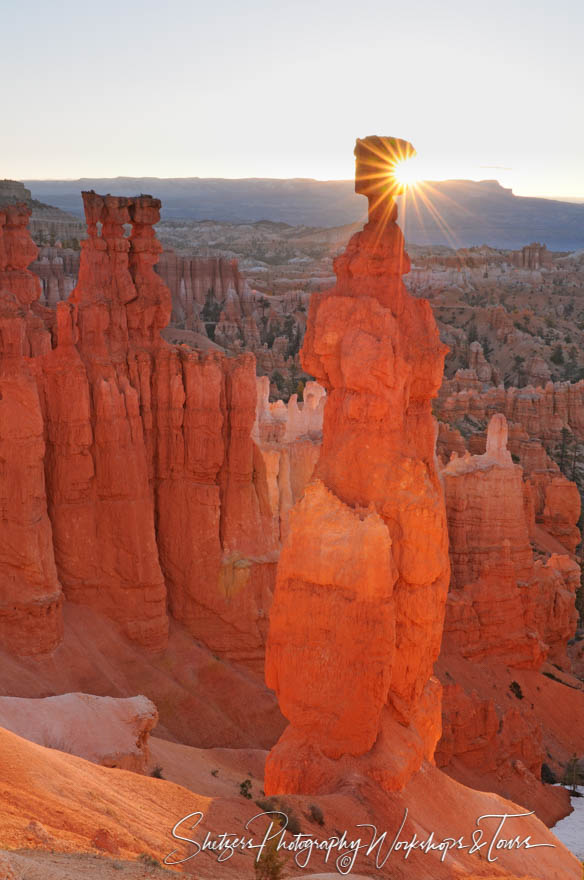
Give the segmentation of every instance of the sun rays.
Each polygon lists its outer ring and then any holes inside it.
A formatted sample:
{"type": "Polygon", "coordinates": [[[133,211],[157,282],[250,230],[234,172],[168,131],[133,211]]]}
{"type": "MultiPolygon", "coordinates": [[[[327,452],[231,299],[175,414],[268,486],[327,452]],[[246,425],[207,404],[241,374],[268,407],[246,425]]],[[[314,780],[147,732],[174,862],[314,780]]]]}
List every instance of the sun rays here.
{"type": "Polygon", "coordinates": [[[405,189],[414,188],[422,182],[422,173],[420,167],[420,163],[417,157],[413,157],[403,159],[396,164],[393,170],[394,177],[399,185],[405,189]]]}
{"type": "Polygon", "coordinates": [[[410,143],[397,138],[383,137],[370,137],[364,141],[358,140],[355,148],[356,166],[355,191],[368,197],[369,203],[369,221],[375,222],[381,242],[386,226],[397,219],[399,210],[400,224],[407,238],[408,232],[408,217],[415,216],[418,225],[427,230],[429,238],[439,232],[455,250],[462,245],[445,217],[466,212],[437,183],[442,177],[436,168],[421,160],[410,143]]]}

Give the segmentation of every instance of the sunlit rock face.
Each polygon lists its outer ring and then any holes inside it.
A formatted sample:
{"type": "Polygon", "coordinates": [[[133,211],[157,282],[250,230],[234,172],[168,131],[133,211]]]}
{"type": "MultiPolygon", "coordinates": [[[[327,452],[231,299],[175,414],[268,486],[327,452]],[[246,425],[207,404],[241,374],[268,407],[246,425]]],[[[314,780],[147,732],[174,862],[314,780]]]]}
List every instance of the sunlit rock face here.
{"type": "Polygon", "coordinates": [[[405,142],[389,138],[367,138],[356,143],[356,190],[369,198],[369,221],[334,262],[338,282],[332,290],[313,296],[302,355],[303,367],[327,390],[322,449],[313,480],[290,515],[290,531],[280,559],[267,648],[266,679],[290,724],[267,760],[266,792],[312,792],[329,790],[354,771],[368,775],[387,790],[401,789],[425,757],[431,757],[440,731],[440,687],[431,672],[439,651],[449,571],[445,506],[435,467],[435,429],[430,407],[441,381],[445,353],[428,302],[410,297],[401,278],[409,269],[402,233],[396,222],[394,165],[414,150],[405,142]]]}

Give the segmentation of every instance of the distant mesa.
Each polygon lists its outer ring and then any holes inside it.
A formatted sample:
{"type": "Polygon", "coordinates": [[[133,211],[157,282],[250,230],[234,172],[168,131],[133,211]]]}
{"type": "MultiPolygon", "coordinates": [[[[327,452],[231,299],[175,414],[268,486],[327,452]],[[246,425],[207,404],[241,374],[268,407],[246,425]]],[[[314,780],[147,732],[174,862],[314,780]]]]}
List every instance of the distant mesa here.
{"type": "Polygon", "coordinates": [[[23,183],[7,179],[0,180],[0,203],[6,204],[22,202],[30,202],[32,198],[30,190],[26,189],[23,183]]]}
{"type": "Polygon", "coordinates": [[[30,190],[21,182],[5,179],[0,181],[0,206],[13,204],[24,203],[31,209],[32,213],[29,223],[29,229],[33,238],[39,243],[52,243],[58,240],[65,242],[77,241],[85,236],[85,227],[78,217],[50,204],[45,204],[33,198],[30,190]]]}

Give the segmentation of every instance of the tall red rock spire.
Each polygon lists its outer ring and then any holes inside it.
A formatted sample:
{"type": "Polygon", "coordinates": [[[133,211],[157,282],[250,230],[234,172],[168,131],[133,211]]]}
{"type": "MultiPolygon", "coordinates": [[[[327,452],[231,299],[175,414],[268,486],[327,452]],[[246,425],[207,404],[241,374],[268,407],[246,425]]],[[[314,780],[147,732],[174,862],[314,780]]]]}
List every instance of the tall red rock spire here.
{"type": "Polygon", "coordinates": [[[149,196],[127,198],[83,192],[89,237],[82,244],[78,284],[68,300],[57,305],[57,347],[46,357],[38,372],[43,393],[48,441],[46,473],[56,561],[67,599],[91,605],[119,622],[128,636],[148,648],[159,650],[165,646],[168,627],[165,584],[156,543],[154,499],[152,484],[154,432],[151,404],[155,354],[164,344],[158,332],[170,315],[170,293],[153,269],[161,248],[151,228],[160,217],[160,202],[149,196]]]}
{"type": "Polygon", "coordinates": [[[266,792],[311,792],[328,790],[351,772],[372,776],[387,790],[400,789],[425,758],[431,758],[440,732],[440,687],[431,671],[439,652],[449,571],[445,508],[435,466],[435,429],[430,406],[441,382],[445,352],[427,301],[409,297],[401,276],[410,270],[402,233],[397,223],[395,164],[415,151],[406,141],[375,137],[356,141],[356,190],[369,198],[369,223],[351,239],[345,251],[334,261],[337,283],[333,290],[312,296],[302,364],[327,390],[322,450],[315,477],[290,515],[290,533],[280,559],[267,648],[266,675],[290,724],[267,759],[266,792]]]}
{"type": "Polygon", "coordinates": [[[37,250],[26,229],[31,210],[24,204],[4,206],[0,212],[0,564],[1,578],[0,601],[0,645],[20,654],[46,653],[56,647],[62,635],[62,592],[53,556],[51,524],[47,512],[44,465],[45,445],[41,404],[29,355],[50,348],[50,335],[32,309],[40,293],[40,282],[26,267],[35,259],[37,250]]]}

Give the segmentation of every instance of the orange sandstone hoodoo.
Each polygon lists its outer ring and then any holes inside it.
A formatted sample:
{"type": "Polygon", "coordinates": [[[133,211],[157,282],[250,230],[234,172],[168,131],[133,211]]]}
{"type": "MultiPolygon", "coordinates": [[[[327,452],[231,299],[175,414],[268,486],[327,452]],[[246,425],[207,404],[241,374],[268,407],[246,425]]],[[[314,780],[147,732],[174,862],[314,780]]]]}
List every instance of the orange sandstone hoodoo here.
{"type": "Polygon", "coordinates": [[[265,792],[311,793],[333,791],[338,781],[353,772],[369,776],[388,791],[400,789],[433,751],[440,733],[440,687],[431,670],[439,652],[449,575],[446,515],[435,465],[435,428],[430,405],[441,383],[445,353],[428,301],[410,297],[401,278],[410,268],[393,198],[401,192],[394,173],[397,164],[415,153],[409,143],[393,138],[369,137],[356,144],[356,191],[369,197],[369,221],[334,262],[337,284],[331,291],[313,295],[301,363],[327,390],[322,452],[313,479],[290,515],[290,532],[280,558],[267,647],[266,678],[290,724],[267,758],[265,792]]]}

